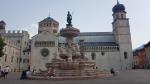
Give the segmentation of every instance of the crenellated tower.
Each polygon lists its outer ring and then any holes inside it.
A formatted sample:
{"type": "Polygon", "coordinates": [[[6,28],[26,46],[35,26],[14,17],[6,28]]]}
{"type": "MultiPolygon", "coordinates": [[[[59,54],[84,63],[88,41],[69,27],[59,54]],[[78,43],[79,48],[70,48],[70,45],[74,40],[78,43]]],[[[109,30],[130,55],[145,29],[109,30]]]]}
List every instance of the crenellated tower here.
{"type": "Polygon", "coordinates": [[[115,35],[116,42],[119,46],[120,56],[120,60],[121,70],[127,69],[131,69],[132,67],[132,58],[133,60],[132,47],[131,38],[130,29],[129,20],[126,16],[125,6],[122,4],[120,4],[117,0],[117,4],[113,7],[112,12],[113,10],[113,23],[112,21],[114,35],[115,35]]]}

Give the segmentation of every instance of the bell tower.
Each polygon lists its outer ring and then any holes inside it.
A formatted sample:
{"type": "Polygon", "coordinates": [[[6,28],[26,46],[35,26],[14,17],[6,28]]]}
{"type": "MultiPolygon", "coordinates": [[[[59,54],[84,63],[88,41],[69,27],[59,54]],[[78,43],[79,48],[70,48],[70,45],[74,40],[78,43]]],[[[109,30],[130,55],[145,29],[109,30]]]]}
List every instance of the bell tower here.
{"type": "Polygon", "coordinates": [[[132,67],[132,65],[133,56],[132,49],[131,36],[130,31],[129,20],[126,16],[125,6],[122,4],[120,4],[117,0],[117,4],[113,7],[112,12],[113,10],[113,20],[112,24],[113,28],[113,32],[115,36],[116,42],[119,46],[120,58],[121,70],[127,69],[131,69],[132,67]]]}
{"type": "Polygon", "coordinates": [[[57,34],[59,29],[59,23],[57,21],[50,17],[48,17],[43,20],[39,22],[39,26],[38,33],[40,33],[44,31],[46,31],[52,34],[57,34]]]}

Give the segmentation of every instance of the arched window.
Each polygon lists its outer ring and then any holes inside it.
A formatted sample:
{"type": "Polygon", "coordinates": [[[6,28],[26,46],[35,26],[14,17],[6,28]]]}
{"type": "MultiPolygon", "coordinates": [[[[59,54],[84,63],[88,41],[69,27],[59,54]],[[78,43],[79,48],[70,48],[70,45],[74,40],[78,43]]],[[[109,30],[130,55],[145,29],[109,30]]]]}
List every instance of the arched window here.
{"type": "Polygon", "coordinates": [[[123,14],[121,14],[121,19],[123,19],[123,14]]]}
{"type": "Polygon", "coordinates": [[[93,51],[93,53],[91,53],[91,57],[93,61],[94,60],[96,59],[96,55],[93,51]]]}

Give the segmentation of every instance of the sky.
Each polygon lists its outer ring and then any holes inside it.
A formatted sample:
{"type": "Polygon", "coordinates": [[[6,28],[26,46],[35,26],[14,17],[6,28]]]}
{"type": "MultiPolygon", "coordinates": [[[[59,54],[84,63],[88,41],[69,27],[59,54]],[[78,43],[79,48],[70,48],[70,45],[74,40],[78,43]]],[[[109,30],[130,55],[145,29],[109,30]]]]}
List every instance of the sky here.
{"type": "MultiPolygon", "coordinates": [[[[79,28],[81,32],[111,32],[112,30],[112,24],[111,24],[113,20],[112,14],[112,10],[113,6],[117,3],[117,0],[0,0],[0,20],[4,20],[6,23],[6,30],[25,30],[29,32],[31,36],[37,34],[38,28],[38,22],[49,16],[58,21],[60,25],[59,27],[60,29],[65,27],[66,23],[67,11],[70,11],[72,14],[72,18],[73,18],[72,22],[74,27],[79,28]]],[[[150,41],[149,35],[150,37],[150,22],[149,24],[150,16],[150,9],[149,11],[150,5],[149,6],[150,0],[119,0],[120,3],[125,5],[127,14],[127,16],[129,19],[130,23],[130,27],[132,42],[133,49],[134,49],[150,41]]]]}

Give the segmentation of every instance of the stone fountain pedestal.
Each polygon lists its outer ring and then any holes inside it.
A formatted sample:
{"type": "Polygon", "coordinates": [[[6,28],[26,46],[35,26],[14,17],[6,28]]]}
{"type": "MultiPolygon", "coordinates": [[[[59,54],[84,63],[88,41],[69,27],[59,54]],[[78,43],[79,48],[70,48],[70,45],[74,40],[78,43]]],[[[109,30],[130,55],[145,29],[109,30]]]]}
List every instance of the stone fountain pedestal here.
{"type": "Polygon", "coordinates": [[[51,69],[54,77],[64,77],[79,76],[96,76],[96,74],[95,63],[93,62],[79,61],[74,62],[72,61],[64,62],[66,61],[61,61],[59,62],[47,63],[47,68],[51,69]]]}
{"type": "Polygon", "coordinates": [[[66,28],[60,30],[60,34],[61,36],[66,38],[66,41],[65,48],[60,49],[60,51],[59,55],[60,59],[55,58],[51,63],[47,63],[46,66],[46,67],[50,72],[53,76],[58,77],[65,77],[82,76],[96,76],[95,62],[92,62],[85,58],[81,59],[80,49],[78,45],[73,42],[73,38],[79,35],[80,32],[79,29],[75,28],[71,26],[67,26],[66,28]]]}

